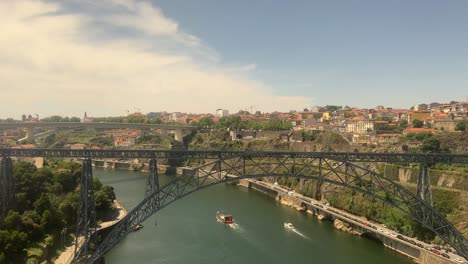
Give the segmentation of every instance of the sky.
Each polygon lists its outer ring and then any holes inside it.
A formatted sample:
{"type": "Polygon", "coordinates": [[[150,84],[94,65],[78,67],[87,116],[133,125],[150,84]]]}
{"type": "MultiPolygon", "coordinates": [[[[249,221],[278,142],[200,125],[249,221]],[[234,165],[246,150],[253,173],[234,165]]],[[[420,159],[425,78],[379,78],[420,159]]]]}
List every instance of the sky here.
{"type": "Polygon", "coordinates": [[[197,113],[213,113],[219,108],[236,112],[241,109],[264,111],[279,111],[300,110],[316,105],[345,105],[368,108],[380,105],[397,108],[408,108],[418,103],[443,102],[468,100],[468,0],[441,1],[437,0],[340,0],[315,1],[227,0],[15,0],[0,2],[0,118],[12,117],[18,118],[23,114],[82,116],[85,111],[91,116],[117,116],[137,111],[145,112],[174,111],[197,113]]]}

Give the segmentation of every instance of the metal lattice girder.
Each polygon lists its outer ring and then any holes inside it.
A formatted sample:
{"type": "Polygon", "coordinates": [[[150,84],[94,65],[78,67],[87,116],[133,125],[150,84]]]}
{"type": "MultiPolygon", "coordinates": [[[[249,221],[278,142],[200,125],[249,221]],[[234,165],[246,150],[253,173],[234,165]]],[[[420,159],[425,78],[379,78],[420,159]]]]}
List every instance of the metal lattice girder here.
{"type": "MultiPolygon", "coordinates": [[[[149,196],[153,193],[159,190],[160,186],[158,174],[157,162],[156,159],[150,159],[149,162],[149,174],[147,180],[146,188],[145,193],[145,197],[149,196]]],[[[156,210],[159,204],[157,197],[152,197],[153,201],[152,202],[155,208],[151,209],[152,210],[156,210]]]]}
{"type": "Polygon", "coordinates": [[[443,163],[449,163],[468,164],[468,154],[419,154],[397,153],[363,153],[331,152],[302,152],[270,151],[214,151],[206,150],[202,151],[194,150],[129,150],[123,149],[101,150],[79,149],[18,149],[0,148],[0,156],[7,157],[55,157],[62,158],[66,157],[73,158],[78,158],[89,157],[95,159],[107,158],[128,159],[144,158],[149,159],[153,158],[162,159],[216,159],[220,158],[225,159],[240,157],[253,158],[257,159],[260,158],[287,157],[301,159],[313,159],[320,158],[346,162],[380,162],[403,163],[424,163],[428,164],[443,163]]]}
{"type": "Polygon", "coordinates": [[[158,190],[160,186],[159,184],[158,171],[157,167],[157,163],[156,159],[150,159],[149,162],[149,176],[148,176],[146,188],[145,193],[145,197],[157,190],[158,190]]]}
{"type": "Polygon", "coordinates": [[[0,217],[4,217],[8,212],[8,210],[14,208],[15,204],[15,187],[13,173],[13,168],[12,159],[9,157],[5,157],[0,160],[0,211],[0,217]]]}
{"type": "Polygon", "coordinates": [[[73,261],[75,263],[87,263],[88,256],[91,252],[91,247],[95,241],[96,231],[96,217],[92,169],[92,163],[90,158],[86,158],[83,160],[80,191],[80,203],[78,211],[76,238],[75,241],[75,253],[73,261]]]}
{"type": "Polygon", "coordinates": [[[281,159],[275,156],[269,157],[263,156],[259,158],[248,156],[221,159],[217,158],[193,170],[191,174],[181,176],[149,195],[129,213],[101,243],[90,259],[91,263],[102,256],[131,231],[131,227],[144,221],[154,213],[167,206],[173,202],[195,191],[209,187],[216,184],[247,178],[257,178],[269,176],[278,177],[291,177],[316,180],[346,187],[365,194],[396,207],[432,231],[460,252],[464,257],[468,257],[468,243],[461,233],[429,204],[405,188],[387,178],[372,171],[367,168],[348,162],[323,158],[305,158],[299,159],[293,155],[286,155],[281,159]],[[152,210],[154,206],[153,201],[156,196],[159,202],[156,210],[152,210]],[[238,175],[236,179],[227,175],[238,175]]]}
{"type": "Polygon", "coordinates": [[[432,206],[433,205],[431,188],[430,185],[430,178],[428,170],[428,166],[427,163],[421,163],[418,177],[417,186],[417,194],[421,199],[425,201],[432,206]]]}

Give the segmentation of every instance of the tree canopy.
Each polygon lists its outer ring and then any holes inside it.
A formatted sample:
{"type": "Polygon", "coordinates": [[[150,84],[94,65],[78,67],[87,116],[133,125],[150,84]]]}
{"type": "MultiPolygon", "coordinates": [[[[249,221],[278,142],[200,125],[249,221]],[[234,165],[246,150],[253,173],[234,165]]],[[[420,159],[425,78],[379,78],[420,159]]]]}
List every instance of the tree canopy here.
{"type": "MultiPolygon", "coordinates": [[[[15,161],[13,169],[13,174],[15,181],[16,207],[8,211],[6,216],[0,221],[0,263],[24,263],[28,261],[39,261],[41,257],[29,259],[26,253],[27,249],[37,247],[37,243],[53,244],[59,242],[58,238],[62,229],[74,230],[79,202],[79,190],[78,185],[81,175],[81,165],[76,163],[60,161],[50,161],[48,166],[38,169],[33,164],[23,161],[15,161]]],[[[95,178],[94,190],[95,194],[96,208],[99,216],[102,212],[110,210],[115,196],[114,192],[112,187],[103,185],[95,178]]]]}
{"type": "Polygon", "coordinates": [[[468,129],[468,119],[466,119],[459,121],[456,125],[455,130],[458,131],[467,131],[468,129]]]}

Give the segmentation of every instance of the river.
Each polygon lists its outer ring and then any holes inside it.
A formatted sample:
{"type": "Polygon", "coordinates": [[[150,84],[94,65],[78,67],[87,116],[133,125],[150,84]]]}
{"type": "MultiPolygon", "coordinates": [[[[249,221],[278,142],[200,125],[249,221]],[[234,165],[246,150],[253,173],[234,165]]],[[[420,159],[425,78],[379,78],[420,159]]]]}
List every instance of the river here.
{"type": "MultiPolygon", "coordinates": [[[[153,263],[164,264],[211,263],[274,264],[315,263],[377,264],[413,263],[410,259],[386,248],[377,242],[364,238],[335,230],[331,222],[322,222],[307,214],[298,212],[294,208],[279,205],[275,200],[262,194],[245,188],[222,184],[194,193],[175,202],[154,215],[143,224],[144,228],[137,232],[131,233],[106,254],[106,263],[116,264],[131,263],[138,264],[153,263]],[[228,227],[216,221],[215,216],[216,211],[224,211],[233,215],[237,224],[233,227],[228,227]],[[292,222],[298,231],[294,232],[283,227],[284,222],[292,222]]],[[[93,174],[104,183],[114,187],[117,198],[129,211],[143,198],[147,174],[127,171],[95,169],[93,174]]],[[[160,176],[161,185],[165,184],[176,176],[160,176]]]]}

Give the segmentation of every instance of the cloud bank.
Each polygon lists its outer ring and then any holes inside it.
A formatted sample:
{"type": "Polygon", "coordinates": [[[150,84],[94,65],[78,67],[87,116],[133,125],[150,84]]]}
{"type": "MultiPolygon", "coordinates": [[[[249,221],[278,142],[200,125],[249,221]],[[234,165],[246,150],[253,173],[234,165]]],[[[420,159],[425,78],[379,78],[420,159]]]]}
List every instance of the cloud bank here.
{"type": "Polygon", "coordinates": [[[165,16],[159,8],[146,1],[120,0],[86,1],[59,1],[16,0],[12,1],[0,1],[0,95],[2,99],[0,106],[0,117],[18,117],[23,113],[38,113],[44,116],[55,114],[80,116],[85,110],[95,116],[122,115],[129,109],[141,108],[144,112],[157,111],[214,112],[218,107],[234,111],[254,105],[263,111],[298,109],[312,105],[312,99],[300,96],[275,96],[269,87],[252,77],[257,66],[255,62],[233,67],[219,60],[220,56],[198,37],[182,31],[176,21],[165,16]]]}

